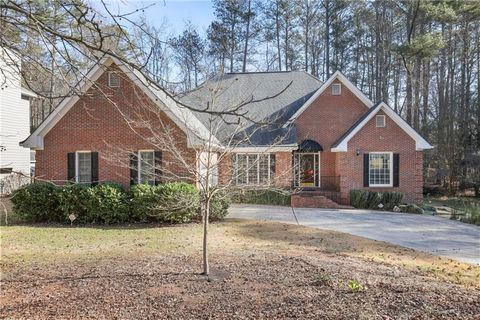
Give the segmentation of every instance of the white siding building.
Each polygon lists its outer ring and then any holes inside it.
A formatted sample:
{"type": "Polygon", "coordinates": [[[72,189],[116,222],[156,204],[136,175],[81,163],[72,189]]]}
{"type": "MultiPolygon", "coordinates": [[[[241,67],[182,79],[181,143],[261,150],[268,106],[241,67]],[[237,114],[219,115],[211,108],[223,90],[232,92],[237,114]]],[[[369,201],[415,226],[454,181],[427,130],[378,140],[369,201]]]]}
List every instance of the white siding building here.
{"type": "Polygon", "coordinates": [[[22,89],[21,84],[21,78],[18,71],[18,67],[20,63],[19,57],[10,51],[0,48],[0,193],[8,192],[22,183],[28,182],[29,178],[15,178],[15,171],[30,176],[30,150],[22,147],[18,144],[28,137],[30,132],[30,99],[36,95],[28,90],[22,89]]]}

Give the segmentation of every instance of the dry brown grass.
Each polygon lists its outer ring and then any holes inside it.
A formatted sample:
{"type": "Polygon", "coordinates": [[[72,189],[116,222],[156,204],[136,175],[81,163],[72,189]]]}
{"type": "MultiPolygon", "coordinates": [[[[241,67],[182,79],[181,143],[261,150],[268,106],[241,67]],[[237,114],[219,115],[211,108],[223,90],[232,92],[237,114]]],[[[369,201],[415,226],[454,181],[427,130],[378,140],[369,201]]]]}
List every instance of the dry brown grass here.
{"type": "Polygon", "coordinates": [[[199,273],[201,269],[201,227],[195,224],[170,227],[141,226],[114,228],[77,228],[46,226],[17,226],[0,228],[2,235],[2,282],[0,316],[10,318],[209,318],[367,318],[474,318],[480,315],[480,268],[389,244],[337,232],[283,224],[230,219],[211,226],[210,247],[214,281],[206,281],[199,273]],[[347,282],[355,278],[366,288],[361,293],[352,293],[347,282]]]}

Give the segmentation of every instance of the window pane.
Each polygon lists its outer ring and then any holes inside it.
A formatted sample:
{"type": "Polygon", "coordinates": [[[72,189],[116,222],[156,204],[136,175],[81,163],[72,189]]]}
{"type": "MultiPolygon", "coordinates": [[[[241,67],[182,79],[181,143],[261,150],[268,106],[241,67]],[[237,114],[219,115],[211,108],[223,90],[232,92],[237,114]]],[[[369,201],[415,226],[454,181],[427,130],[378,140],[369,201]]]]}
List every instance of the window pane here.
{"type": "Polygon", "coordinates": [[[273,182],[275,179],[275,154],[271,154],[270,157],[270,183],[274,183],[273,182]]]}
{"type": "Polygon", "coordinates": [[[91,183],[91,153],[87,152],[77,153],[78,157],[78,182],[81,183],[91,183]]]}
{"type": "Polygon", "coordinates": [[[259,184],[268,184],[269,182],[269,173],[270,169],[269,164],[269,156],[268,154],[266,155],[259,155],[259,184]]]}
{"type": "Polygon", "coordinates": [[[241,154],[237,154],[236,159],[236,164],[235,166],[236,170],[236,174],[235,172],[237,184],[246,184],[246,177],[247,159],[246,155],[241,154]]]}
{"type": "Polygon", "coordinates": [[[370,185],[390,185],[391,166],[391,162],[390,155],[391,154],[387,153],[380,154],[375,153],[369,155],[369,177],[370,185]]]}
{"type": "Polygon", "coordinates": [[[145,152],[140,152],[140,179],[139,183],[147,183],[153,185],[155,184],[155,161],[154,152],[152,151],[149,151],[145,152]]]}
{"type": "Polygon", "coordinates": [[[250,154],[252,155],[248,155],[248,184],[250,185],[259,183],[258,182],[258,155],[254,154],[250,154]]]}

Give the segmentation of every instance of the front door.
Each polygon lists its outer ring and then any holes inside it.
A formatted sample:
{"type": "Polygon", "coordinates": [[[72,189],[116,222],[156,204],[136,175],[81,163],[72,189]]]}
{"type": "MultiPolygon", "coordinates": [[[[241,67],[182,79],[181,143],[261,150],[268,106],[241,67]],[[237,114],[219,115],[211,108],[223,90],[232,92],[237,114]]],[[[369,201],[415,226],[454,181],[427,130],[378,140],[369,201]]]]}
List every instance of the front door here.
{"type": "Polygon", "coordinates": [[[319,153],[296,153],[295,157],[296,167],[296,182],[299,187],[318,187],[319,185],[318,181],[319,177],[319,153]]]}

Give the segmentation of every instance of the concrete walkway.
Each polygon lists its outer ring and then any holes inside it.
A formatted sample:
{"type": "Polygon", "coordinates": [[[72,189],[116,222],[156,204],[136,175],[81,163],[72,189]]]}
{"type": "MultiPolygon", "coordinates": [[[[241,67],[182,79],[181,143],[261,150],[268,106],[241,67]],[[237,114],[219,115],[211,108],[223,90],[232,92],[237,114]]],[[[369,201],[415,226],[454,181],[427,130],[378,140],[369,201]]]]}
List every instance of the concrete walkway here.
{"type": "MultiPolygon", "coordinates": [[[[365,210],[306,208],[295,208],[295,214],[300,225],[343,232],[363,237],[387,242],[473,264],[480,264],[480,227],[429,215],[419,215],[365,210]]],[[[296,224],[297,223],[291,207],[252,205],[231,205],[229,217],[234,218],[265,220],[296,224]]]]}

